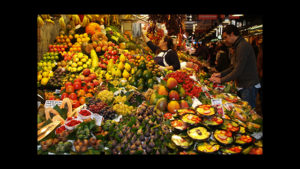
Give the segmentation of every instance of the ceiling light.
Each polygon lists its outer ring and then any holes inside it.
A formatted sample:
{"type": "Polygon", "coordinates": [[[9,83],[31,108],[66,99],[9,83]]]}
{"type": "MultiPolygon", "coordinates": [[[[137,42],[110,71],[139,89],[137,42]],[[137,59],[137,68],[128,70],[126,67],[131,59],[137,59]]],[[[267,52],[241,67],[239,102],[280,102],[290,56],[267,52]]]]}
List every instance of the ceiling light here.
{"type": "Polygon", "coordinates": [[[243,14],[232,14],[232,16],[237,17],[241,17],[245,15],[243,14]]]}

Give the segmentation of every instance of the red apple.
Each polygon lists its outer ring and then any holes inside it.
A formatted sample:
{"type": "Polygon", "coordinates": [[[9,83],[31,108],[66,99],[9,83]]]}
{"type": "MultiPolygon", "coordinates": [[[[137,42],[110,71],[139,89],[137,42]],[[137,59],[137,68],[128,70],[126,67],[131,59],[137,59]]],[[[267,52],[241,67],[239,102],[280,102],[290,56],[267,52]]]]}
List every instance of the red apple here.
{"type": "Polygon", "coordinates": [[[87,69],[84,69],[82,73],[84,76],[88,76],[90,73],[90,69],[86,68],[87,69]]]}

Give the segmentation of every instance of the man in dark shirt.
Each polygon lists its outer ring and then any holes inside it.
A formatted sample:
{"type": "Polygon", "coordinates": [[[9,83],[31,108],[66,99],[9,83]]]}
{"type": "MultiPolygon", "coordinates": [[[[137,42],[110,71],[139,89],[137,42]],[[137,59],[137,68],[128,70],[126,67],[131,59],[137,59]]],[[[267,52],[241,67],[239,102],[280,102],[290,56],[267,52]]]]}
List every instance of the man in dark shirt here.
{"type": "Polygon", "coordinates": [[[246,101],[255,109],[256,98],[257,92],[260,87],[259,79],[256,64],[255,54],[253,48],[250,44],[246,42],[244,38],[241,37],[238,28],[233,25],[229,25],[225,27],[223,32],[222,37],[225,43],[231,44],[234,50],[233,61],[233,65],[223,71],[219,73],[215,73],[211,76],[210,80],[215,83],[222,83],[230,81],[235,79],[236,86],[238,89],[238,94],[242,99],[246,101]]]}

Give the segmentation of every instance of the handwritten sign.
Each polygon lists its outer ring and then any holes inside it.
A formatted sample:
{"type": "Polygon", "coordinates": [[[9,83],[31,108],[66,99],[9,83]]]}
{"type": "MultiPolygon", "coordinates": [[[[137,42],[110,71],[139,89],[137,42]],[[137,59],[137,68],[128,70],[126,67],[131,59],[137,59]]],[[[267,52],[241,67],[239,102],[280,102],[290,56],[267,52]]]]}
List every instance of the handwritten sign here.
{"type": "Polygon", "coordinates": [[[62,103],[62,101],[52,100],[46,100],[44,107],[47,108],[52,108],[56,105],[60,106],[62,103]]]}

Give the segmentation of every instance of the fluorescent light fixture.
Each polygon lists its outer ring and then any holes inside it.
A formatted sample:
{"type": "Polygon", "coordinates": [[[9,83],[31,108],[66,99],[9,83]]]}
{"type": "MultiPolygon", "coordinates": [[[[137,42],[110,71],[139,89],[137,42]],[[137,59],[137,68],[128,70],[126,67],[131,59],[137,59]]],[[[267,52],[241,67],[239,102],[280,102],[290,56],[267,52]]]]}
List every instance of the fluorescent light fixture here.
{"type": "Polygon", "coordinates": [[[243,14],[232,14],[232,16],[237,17],[241,17],[245,15],[243,14]]]}

